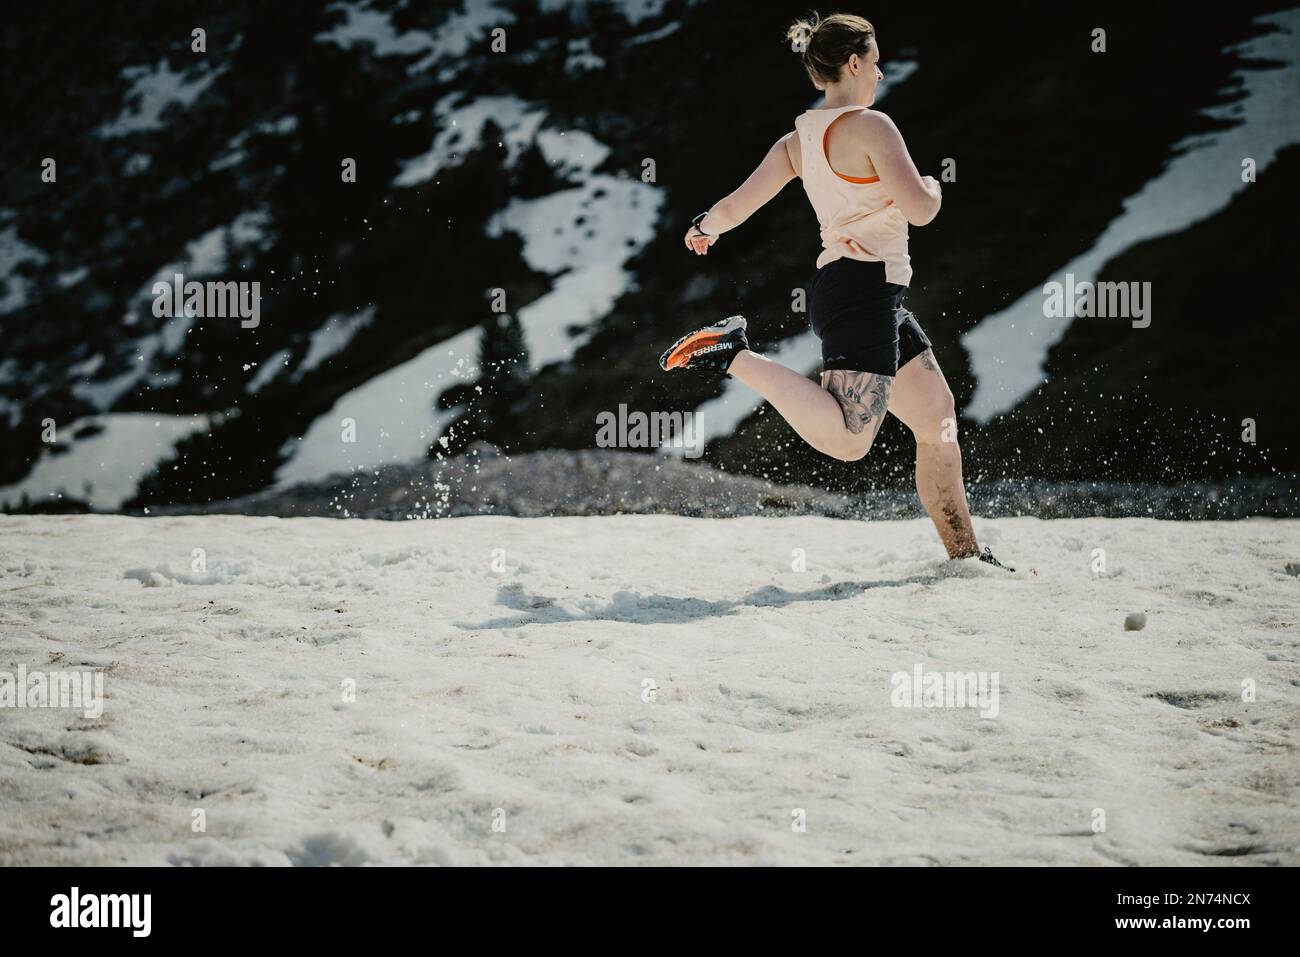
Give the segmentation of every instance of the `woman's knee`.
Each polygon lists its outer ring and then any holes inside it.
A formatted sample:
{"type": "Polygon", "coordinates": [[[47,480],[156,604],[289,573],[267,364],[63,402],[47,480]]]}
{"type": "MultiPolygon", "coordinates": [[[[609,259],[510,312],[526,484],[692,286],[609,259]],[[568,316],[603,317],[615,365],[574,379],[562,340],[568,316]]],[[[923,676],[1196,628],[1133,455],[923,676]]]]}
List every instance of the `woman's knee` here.
{"type": "Polygon", "coordinates": [[[834,441],[826,451],[830,456],[840,461],[849,462],[859,461],[867,455],[873,443],[874,436],[868,429],[860,433],[845,432],[843,436],[834,441]]]}

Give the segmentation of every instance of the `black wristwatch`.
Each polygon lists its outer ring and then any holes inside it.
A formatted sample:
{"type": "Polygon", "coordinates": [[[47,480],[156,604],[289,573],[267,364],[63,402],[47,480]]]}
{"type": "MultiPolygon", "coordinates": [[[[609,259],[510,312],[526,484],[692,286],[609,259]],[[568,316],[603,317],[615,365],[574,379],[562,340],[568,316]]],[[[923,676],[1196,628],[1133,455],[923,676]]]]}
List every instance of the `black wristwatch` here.
{"type": "Polygon", "coordinates": [[[700,235],[707,237],[712,238],[712,235],[707,233],[700,228],[699,223],[707,216],[709,211],[706,211],[698,215],[692,220],[691,225],[700,235]]]}

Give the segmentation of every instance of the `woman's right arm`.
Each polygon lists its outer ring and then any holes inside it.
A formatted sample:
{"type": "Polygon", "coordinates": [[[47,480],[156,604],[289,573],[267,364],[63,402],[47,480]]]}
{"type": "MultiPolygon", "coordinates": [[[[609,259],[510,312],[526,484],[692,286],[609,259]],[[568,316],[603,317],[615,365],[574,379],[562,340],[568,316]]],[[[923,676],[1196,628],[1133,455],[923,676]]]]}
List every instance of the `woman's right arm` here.
{"type": "Polygon", "coordinates": [[[896,126],[887,115],[871,110],[865,110],[855,115],[862,142],[882,184],[911,225],[922,226],[932,221],[939,211],[942,199],[939,183],[933,178],[919,173],[896,126]]]}
{"type": "Polygon", "coordinates": [[[737,227],[778,194],[785,185],[796,175],[787,153],[785,142],[795,134],[789,132],[771,147],[763,160],[740,187],[713,206],[700,224],[700,229],[709,235],[707,240],[692,228],[685,238],[686,245],[698,254],[705,254],[717,236],[737,227]]]}

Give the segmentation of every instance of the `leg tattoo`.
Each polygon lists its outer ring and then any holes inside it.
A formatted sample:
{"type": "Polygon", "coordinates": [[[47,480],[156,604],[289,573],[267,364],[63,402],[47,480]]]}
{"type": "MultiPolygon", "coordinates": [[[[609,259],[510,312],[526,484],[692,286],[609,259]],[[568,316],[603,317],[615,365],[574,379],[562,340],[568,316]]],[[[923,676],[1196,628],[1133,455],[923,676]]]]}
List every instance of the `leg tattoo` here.
{"type": "Polygon", "coordinates": [[[842,408],[846,429],[855,435],[865,433],[873,441],[887,413],[893,377],[877,374],[844,370],[832,370],[825,374],[824,386],[836,399],[842,408]]]}

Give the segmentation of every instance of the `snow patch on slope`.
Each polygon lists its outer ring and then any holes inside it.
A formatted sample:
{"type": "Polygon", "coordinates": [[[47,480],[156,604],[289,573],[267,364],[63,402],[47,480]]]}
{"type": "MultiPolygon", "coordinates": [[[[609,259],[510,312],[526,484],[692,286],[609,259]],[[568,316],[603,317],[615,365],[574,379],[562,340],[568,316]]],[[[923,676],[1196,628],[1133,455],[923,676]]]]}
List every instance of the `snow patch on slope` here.
{"type": "MultiPolygon", "coordinates": [[[[211,229],[187,244],[184,254],[178,259],[161,267],[128,301],[121,323],[128,328],[138,325],[143,314],[150,314],[156,297],[152,287],[159,282],[172,283],[177,273],[183,274],[186,282],[215,277],[230,268],[230,253],[246,247],[266,248],[272,239],[267,233],[270,217],[264,209],[240,213],[230,224],[211,229]]],[[[187,308],[180,314],[165,318],[158,330],[137,337],[134,343],[132,366],[125,371],[101,380],[84,380],[73,385],[72,393],[102,411],[109,409],[125,394],[143,382],[150,381],[159,386],[169,384],[174,370],[155,371],[152,366],[158,358],[175,356],[181,349],[196,317],[187,308]]],[[[239,321],[235,319],[214,318],[206,321],[239,321]]],[[[98,363],[89,373],[100,367],[98,363]]]]}
{"type": "Polygon", "coordinates": [[[30,473],[20,482],[0,488],[0,501],[4,508],[17,507],[24,495],[34,504],[66,497],[87,502],[92,509],[99,511],[117,510],[137,493],[140,482],[173,453],[177,442],[209,427],[209,417],[202,415],[164,415],[153,413],[115,413],[77,420],[60,430],[70,440],[65,451],[45,450],[30,473]],[[84,429],[99,429],[97,433],[83,438],[71,438],[84,429]]]}
{"type": "Polygon", "coordinates": [[[38,267],[48,262],[50,258],[41,250],[18,237],[17,226],[11,225],[0,231],[0,315],[18,311],[28,304],[32,282],[18,270],[27,263],[38,267]]]}
{"type": "Polygon", "coordinates": [[[523,255],[531,268],[556,276],[551,291],[518,311],[533,369],[569,359],[594,331],[594,323],[610,311],[616,300],[632,286],[632,277],[624,264],[651,239],[663,197],[661,192],[637,180],[600,174],[592,176],[580,187],[529,200],[515,199],[488,223],[487,234],[494,237],[509,229],[524,240],[523,255]],[[578,335],[571,335],[571,327],[577,327],[578,335]]]}
{"type": "Polygon", "coordinates": [[[164,58],[157,67],[135,66],[124,68],[122,76],[132,81],[132,85],[125,98],[129,106],[123,110],[116,120],[101,125],[96,132],[101,138],[110,139],[129,135],[133,133],[159,130],[164,127],[162,116],[170,107],[187,108],[193,105],[198,99],[228,67],[222,66],[207,70],[173,71],[164,58]],[[186,72],[193,74],[187,79],[186,72]]]}
{"type": "MultiPolygon", "coordinates": [[[[1255,63],[1234,73],[1232,89],[1241,88],[1241,100],[1204,111],[1208,117],[1236,122],[1230,129],[1189,137],[1174,146],[1175,154],[1161,174],[1124,202],[1124,209],[1090,248],[1046,281],[1065,283],[1065,275],[1074,274],[1076,284],[1096,281],[1108,262],[1135,244],[1181,231],[1223,211],[1240,191],[1250,186],[1241,179],[1242,158],[1253,157],[1260,173],[1273,162],[1279,151],[1300,139],[1300,10],[1290,10],[1260,18],[1278,30],[1227,50],[1255,63]]],[[[1034,288],[1003,310],[981,321],[961,337],[977,384],[964,413],[981,424],[1012,409],[1043,383],[1045,362],[1052,347],[1062,340],[1073,319],[1070,315],[1055,317],[1044,315],[1045,289],[1034,288]]],[[[1084,319],[1084,321],[1117,322],[1116,334],[1142,336],[1121,319],[1084,319]]],[[[1156,314],[1152,322],[1177,322],[1177,317],[1156,314]]],[[[1112,277],[1118,282],[1138,281],[1138,277],[1112,277]]]]}
{"type": "Polygon", "coordinates": [[[383,465],[421,461],[458,412],[436,408],[438,396],[453,384],[478,378],[477,360],[482,331],[475,326],[431,346],[412,359],[377,376],[340,397],[328,412],[316,419],[300,439],[288,441],[282,451],[290,457],[276,472],[276,485],[320,479],[328,475],[383,465]],[[346,421],[356,424],[353,441],[346,441],[346,421]]]}
{"type": "Polygon", "coordinates": [[[433,118],[441,127],[429,150],[425,153],[404,161],[402,168],[391,184],[396,187],[411,187],[430,180],[441,170],[459,161],[463,152],[477,147],[485,125],[490,118],[502,131],[502,144],[506,150],[506,165],[514,164],[521,152],[534,140],[546,114],[545,109],[513,96],[488,96],[475,99],[458,107],[450,106],[463,95],[453,92],[441,99],[433,108],[433,118]]]}
{"type": "Polygon", "coordinates": [[[368,306],[352,315],[333,315],[312,334],[307,352],[295,370],[293,377],[296,381],[347,347],[359,331],[373,322],[375,311],[374,306],[368,306]]]}
{"type": "Polygon", "coordinates": [[[461,8],[451,13],[439,27],[432,31],[419,30],[399,31],[393,24],[388,12],[371,9],[368,3],[338,3],[331,9],[344,14],[344,21],[328,32],[317,35],[316,40],[323,43],[333,43],[345,49],[360,44],[370,44],[376,56],[423,56],[408,68],[408,75],[420,74],[442,60],[464,56],[492,28],[503,27],[515,21],[514,14],[504,6],[491,0],[465,0],[461,8]]]}

